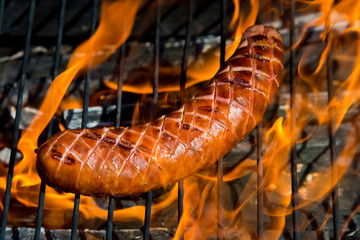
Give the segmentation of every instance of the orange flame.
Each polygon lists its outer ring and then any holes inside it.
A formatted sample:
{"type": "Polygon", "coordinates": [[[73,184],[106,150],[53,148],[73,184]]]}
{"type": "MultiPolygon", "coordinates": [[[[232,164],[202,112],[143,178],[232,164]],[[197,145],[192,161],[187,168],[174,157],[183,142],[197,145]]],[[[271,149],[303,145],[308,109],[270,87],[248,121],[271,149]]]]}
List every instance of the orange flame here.
{"type": "MultiPolygon", "coordinates": [[[[185,89],[210,79],[215,75],[220,65],[220,48],[210,50],[193,61],[189,66],[187,70],[187,79],[185,89]]],[[[229,27],[229,31],[234,33],[230,38],[234,40],[230,44],[226,46],[225,59],[228,59],[234,52],[240,42],[242,34],[247,28],[255,23],[259,7],[259,4],[257,0],[251,0],[251,11],[246,14],[243,11],[240,15],[240,1],[234,0],[234,12],[229,27]]],[[[162,83],[162,77],[160,79],[158,92],[180,91],[180,86],[179,81],[169,81],[168,78],[172,78],[175,76],[179,77],[181,70],[178,68],[160,67],[159,72],[167,76],[162,83]]],[[[147,79],[142,78],[138,80],[125,79],[123,86],[123,91],[131,92],[141,94],[151,94],[153,90],[152,81],[146,81],[147,79]]],[[[104,82],[106,86],[112,89],[117,89],[117,84],[109,80],[105,80],[104,82]]]]}
{"type": "MultiPolygon", "coordinates": [[[[309,100],[307,87],[299,86],[295,102],[295,111],[286,110],[286,118],[279,117],[265,135],[266,150],[263,155],[264,169],[264,179],[263,183],[266,199],[264,203],[264,213],[270,217],[271,229],[275,230],[266,239],[277,239],[282,233],[285,222],[285,216],[289,214],[294,210],[291,206],[291,185],[289,163],[290,150],[293,145],[310,139],[310,134],[303,139],[299,139],[301,133],[311,120],[317,119],[317,123],[312,132],[333,120],[335,131],[339,128],[348,110],[352,107],[356,106],[360,96],[359,75],[360,52],[358,46],[358,34],[355,41],[353,34],[345,41],[336,37],[340,35],[352,34],[353,30],[358,33],[359,29],[358,1],[341,1],[336,4],[331,1],[300,1],[312,5],[318,5],[320,11],[324,13],[321,17],[306,25],[306,28],[323,26],[323,31],[320,37],[324,40],[327,35],[327,45],[320,55],[318,67],[312,74],[305,74],[302,70],[304,60],[309,56],[314,54],[313,49],[305,53],[299,65],[298,71],[302,81],[310,87],[315,96],[314,101],[309,100]],[[315,97],[321,92],[321,87],[326,80],[323,76],[325,65],[330,51],[337,56],[352,56],[353,68],[338,88],[334,97],[329,104],[322,104],[320,100],[315,97]],[[335,26],[347,20],[347,27],[334,29],[335,26]],[[348,52],[344,51],[348,43],[352,47],[348,52]],[[332,117],[331,112],[337,113],[332,117]],[[295,127],[291,124],[296,121],[295,127]]],[[[215,208],[214,186],[217,177],[198,174],[202,181],[206,180],[201,190],[192,185],[188,187],[192,196],[185,195],[185,202],[191,206],[184,214],[175,239],[179,238],[183,233],[187,237],[195,239],[204,239],[216,234],[217,219],[215,213],[203,210],[205,205],[209,205],[208,209],[215,208]],[[191,229],[186,231],[186,227],[191,229]]],[[[333,188],[343,177],[353,160],[355,155],[359,137],[358,127],[355,123],[343,148],[338,155],[335,163],[315,174],[310,175],[311,179],[307,180],[299,188],[298,192],[299,204],[297,208],[304,208],[315,202],[321,201],[329,195],[333,188]],[[336,172],[337,176],[330,173],[336,172]]],[[[257,192],[256,173],[256,161],[248,159],[238,165],[228,174],[224,175],[224,180],[232,181],[250,173],[250,178],[241,194],[237,205],[234,209],[226,210],[224,216],[224,224],[230,228],[236,228],[241,235],[249,231],[256,231],[250,227],[251,221],[240,216],[248,218],[256,211],[254,201],[257,192]]],[[[208,64],[207,72],[210,72],[212,64],[208,64]]],[[[301,224],[303,228],[309,223],[305,222],[301,224]]],[[[206,78],[206,75],[199,75],[198,78],[206,78]]],[[[357,123],[360,116],[353,122],[357,123]]],[[[327,220],[321,225],[324,227],[327,220]]],[[[199,180],[195,182],[199,184],[199,180]]]]}
{"type": "MultiPolygon", "coordinates": [[[[219,67],[220,61],[220,49],[214,49],[213,51],[209,52],[202,58],[189,66],[187,74],[188,78],[193,81],[202,81],[210,79],[214,76],[219,67]]],[[[258,13],[259,7],[259,2],[256,0],[251,0],[251,8],[247,15],[245,12],[240,12],[240,7],[235,7],[236,12],[234,12],[234,17],[237,15],[237,27],[233,37],[233,42],[226,46],[225,55],[225,59],[228,59],[233,53],[240,42],[242,34],[245,30],[245,29],[254,24],[258,13]]],[[[234,5],[237,6],[240,4],[235,0],[234,0],[234,5]]],[[[231,23],[234,24],[234,18],[231,23]]]]}
{"type": "MultiPolygon", "coordinates": [[[[104,1],[101,10],[101,17],[98,28],[94,35],[76,49],[69,63],[66,71],[61,74],[53,81],[41,106],[38,113],[34,118],[32,122],[19,141],[18,147],[24,156],[23,160],[15,166],[12,193],[20,203],[28,207],[37,207],[37,202],[40,183],[40,179],[37,174],[35,163],[36,155],[34,151],[37,147],[37,139],[57,109],[68,87],[75,75],[86,70],[96,66],[108,58],[129,36],[134,22],[137,10],[141,2],[140,0],[132,1],[104,1]]],[[[52,188],[47,188],[45,198],[45,204],[44,209],[50,209],[55,212],[73,208],[73,194],[60,194],[52,188]]],[[[106,211],[98,207],[93,199],[86,197],[81,197],[80,212],[87,218],[99,217],[106,220],[107,216],[106,211]]],[[[144,211],[143,207],[138,206],[132,208],[115,211],[115,215],[114,219],[127,221],[134,218],[142,220],[144,211]]],[[[43,221],[51,227],[61,227],[55,217],[51,222],[43,221]]],[[[10,213],[9,220],[14,223],[22,220],[10,213]]],[[[2,177],[0,183],[2,189],[5,189],[6,182],[6,178],[2,177]]]]}

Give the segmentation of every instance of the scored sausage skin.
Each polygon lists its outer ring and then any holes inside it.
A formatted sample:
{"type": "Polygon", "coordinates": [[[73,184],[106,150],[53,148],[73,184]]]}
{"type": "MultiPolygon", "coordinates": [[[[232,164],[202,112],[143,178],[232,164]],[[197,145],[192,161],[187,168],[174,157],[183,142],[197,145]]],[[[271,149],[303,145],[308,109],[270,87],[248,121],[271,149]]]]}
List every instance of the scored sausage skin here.
{"type": "Polygon", "coordinates": [[[238,142],[245,138],[261,119],[280,83],[283,66],[284,49],[281,36],[274,28],[255,25],[246,30],[236,51],[221,67],[208,86],[190,100],[179,109],[144,125],[114,129],[106,128],[96,129],[66,130],[53,136],[38,149],[37,162],[37,170],[42,180],[47,184],[63,191],[93,196],[115,196],[136,195],[172,184],[193,174],[207,167],[215,162],[236,146],[238,142]]]}

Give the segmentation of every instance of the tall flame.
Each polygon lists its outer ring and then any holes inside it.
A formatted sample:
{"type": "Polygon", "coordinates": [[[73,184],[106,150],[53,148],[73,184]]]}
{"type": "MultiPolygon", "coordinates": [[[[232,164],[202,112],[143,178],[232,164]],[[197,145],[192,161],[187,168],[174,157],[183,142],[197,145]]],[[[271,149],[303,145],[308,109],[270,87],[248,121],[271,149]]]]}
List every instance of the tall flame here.
{"type": "MultiPolygon", "coordinates": [[[[324,28],[320,36],[323,41],[327,40],[327,45],[320,56],[318,67],[310,75],[302,71],[306,58],[314,54],[313,49],[309,48],[301,59],[298,71],[300,78],[299,84],[307,84],[316,97],[321,90],[326,80],[323,73],[326,67],[326,62],[330,53],[337,57],[342,56],[353,56],[353,68],[346,79],[343,79],[334,96],[328,105],[323,105],[319,99],[309,100],[308,95],[308,87],[299,86],[295,102],[295,112],[287,109],[285,118],[281,117],[277,119],[271,128],[266,132],[265,137],[266,150],[263,155],[264,169],[264,179],[262,183],[266,197],[264,204],[265,214],[269,216],[272,231],[266,239],[279,239],[285,225],[285,217],[294,210],[291,206],[291,184],[289,164],[290,149],[295,144],[308,140],[311,136],[300,139],[300,135],[312,120],[317,120],[317,124],[312,131],[322,126],[326,127],[329,122],[334,122],[334,132],[338,129],[349,109],[356,106],[360,96],[359,75],[360,51],[358,47],[359,14],[359,1],[341,1],[336,4],[332,1],[318,1],[298,1],[308,5],[304,9],[316,5],[323,14],[317,19],[306,25],[303,31],[309,28],[324,28]],[[349,51],[345,51],[347,45],[353,46],[349,51]],[[293,126],[292,122],[296,120],[296,127],[293,126]],[[345,42],[343,38],[350,35],[345,42]],[[354,41],[354,31],[357,35],[354,41]]],[[[188,179],[185,186],[189,192],[185,192],[185,202],[191,206],[185,212],[176,235],[174,239],[179,239],[182,234],[191,239],[203,239],[216,234],[217,225],[216,210],[215,176],[207,176],[198,174],[199,180],[188,179]],[[205,180],[201,189],[197,186],[205,180]],[[192,180],[197,183],[189,185],[192,180]]],[[[319,202],[326,198],[337,183],[341,180],[354,159],[359,140],[358,117],[354,121],[354,126],[347,139],[343,149],[339,152],[335,163],[314,174],[300,186],[297,194],[299,201],[297,208],[304,208],[313,203],[319,202]],[[334,171],[336,175],[331,174],[334,171]]],[[[253,203],[257,193],[256,160],[247,159],[239,164],[230,172],[224,176],[224,180],[232,181],[250,173],[250,177],[240,196],[237,206],[233,209],[225,210],[224,223],[228,228],[236,229],[239,236],[249,237],[248,233],[256,230],[251,228],[251,223],[254,219],[250,217],[256,210],[253,203]]],[[[190,70],[190,77],[205,78],[209,76],[196,72],[192,75],[190,70]]],[[[310,223],[302,222],[300,226],[304,228],[310,223]]],[[[301,40],[293,48],[298,47],[301,40]]],[[[320,227],[324,227],[327,220],[320,227]]]]}
{"type": "MultiPolygon", "coordinates": [[[[259,7],[259,2],[256,0],[251,0],[251,8],[248,13],[240,12],[239,1],[233,0],[235,6],[233,18],[230,27],[232,27],[237,21],[237,25],[235,32],[233,37],[232,35],[233,42],[226,46],[225,57],[226,60],[233,54],[237,47],[240,42],[242,34],[247,28],[254,24],[258,13],[259,7]]],[[[197,61],[191,65],[188,69],[187,75],[190,81],[195,81],[195,82],[207,80],[212,78],[215,74],[219,67],[220,59],[220,49],[216,49],[209,52],[201,59],[203,61],[197,61]]]]}
{"type": "MultiPolygon", "coordinates": [[[[23,134],[18,144],[18,148],[23,154],[23,160],[15,166],[12,191],[17,201],[28,207],[37,207],[37,202],[40,183],[40,179],[37,174],[35,163],[36,155],[34,151],[37,147],[37,140],[41,133],[56,111],[69,85],[76,75],[98,65],[107,59],[129,36],[135,19],[136,13],[141,4],[141,0],[127,0],[125,1],[104,1],[101,8],[101,16],[98,28],[92,37],[79,46],[74,52],[65,71],[56,78],[51,85],[39,110],[28,128],[23,134]]],[[[60,194],[52,188],[47,188],[45,198],[45,210],[50,209],[61,215],[70,213],[63,212],[64,208],[68,212],[73,206],[73,194],[60,194]]],[[[106,220],[107,215],[106,211],[98,207],[93,199],[86,197],[81,198],[80,211],[86,218],[93,218],[98,217],[106,220]]],[[[119,219],[126,221],[134,218],[143,219],[137,212],[144,212],[143,207],[138,206],[131,209],[125,209],[120,212],[128,214],[119,214],[120,210],[116,211],[115,215],[115,219],[119,219]]],[[[23,221],[17,216],[13,216],[11,212],[8,219],[15,224],[18,221],[23,221]]],[[[59,227],[57,220],[44,223],[52,227],[59,227]]],[[[1,188],[5,189],[6,181],[6,177],[0,179],[1,188]]]]}
{"type": "MultiPolygon", "coordinates": [[[[186,89],[199,83],[206,81],[212,78],[218,70],[220,61],[220,48],[215,48],[206,52],[197,58],[188,66],[187,73],[186,89]]],[[[240,15],[240,1],[234,0],[234,12],[229,27],[229,32],[234,33],[228,37],[233,40],[230,44],[226,46],[225,55],[225,59],[227,59],[233,54],[241,40],[242,33],[249,27],[255,23],[259,7],[259,4],[257,0],[251,0],[251,9],[249,13],[242,12],[240,15]]],[[[180,91],[180,85],[178,81],[170,81],[168,77],[180,76],[181,70],[180,68],[173,68],[162,66],[160,66],[160,72],[167,76],[162,83],[162,78],[160,78],[159,87],[158,91],[161,92],[180,91]]],[[[122,88],[125,91],[141,94],[151,94],[153,90],[152,81],[147,81],[142,78],[138,81],[132,81],[126,78],[122,88]]],[[[111,81],[105,80],[106,86],[112,89],[117,89],[117,84],[111,81]]]]}

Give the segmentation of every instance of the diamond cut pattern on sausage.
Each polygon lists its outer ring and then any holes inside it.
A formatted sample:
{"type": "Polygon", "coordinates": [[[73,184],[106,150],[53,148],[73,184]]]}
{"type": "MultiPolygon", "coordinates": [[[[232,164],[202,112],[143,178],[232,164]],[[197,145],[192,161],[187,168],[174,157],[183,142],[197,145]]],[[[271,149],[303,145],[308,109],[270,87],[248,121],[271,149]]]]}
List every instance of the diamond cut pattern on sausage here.
{"type": "Polygon", "coordinates": [[[45,182],[66,191],[96,196],[105,196],[138,195],[150,190],[174,183],[210,165],[223,156],[241,140],[246,137],[261,119],[280,82],[283,65],[283,45],[280,34],[270,27],[256,26],[245,32],[240,44],[234,55],[222,65],[218,72],[206,87],[178,110],[171,113],[147,124],[114,130],[108,128],[89,130],[68,130],[53,137],[38,150],[38,170],[40,175],[45,182]]]}

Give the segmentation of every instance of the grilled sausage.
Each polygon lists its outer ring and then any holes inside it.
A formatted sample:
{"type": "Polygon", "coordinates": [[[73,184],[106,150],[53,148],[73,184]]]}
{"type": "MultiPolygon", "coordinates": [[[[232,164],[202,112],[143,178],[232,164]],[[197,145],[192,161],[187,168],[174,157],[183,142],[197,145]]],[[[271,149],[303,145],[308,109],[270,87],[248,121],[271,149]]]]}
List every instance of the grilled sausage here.
{"type": "Polygon", "coordinates": [[[106,128],[98,129],[66,130],[53,136],[38,149],[37,162],[37,170],[42,180],[49,185],[64,191],[93,196],[113,196],[136,195],[174,183],[191,175],[214,163],[232,149],[240,141],[245,138],[261,119],[280,83],[283,66],[283,59],[284,53],[281,35],[274,28],[257,25],[246,30],[236,51],[230,59],[225,62],[215,76],[205,88],[179,109],[144,125],[115,129],[106,128]]]}

